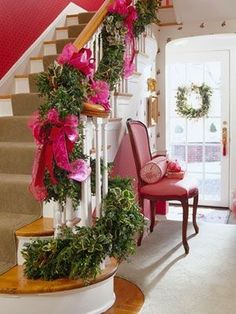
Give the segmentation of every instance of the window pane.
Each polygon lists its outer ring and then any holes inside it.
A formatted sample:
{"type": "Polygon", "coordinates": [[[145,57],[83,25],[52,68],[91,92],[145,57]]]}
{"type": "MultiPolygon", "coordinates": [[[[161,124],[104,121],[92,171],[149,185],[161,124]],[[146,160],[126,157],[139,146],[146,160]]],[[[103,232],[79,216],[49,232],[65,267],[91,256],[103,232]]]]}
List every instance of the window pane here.
{"type": "Polygon", "coordinates": [[[205,175],[204,194],[204,198],[208,200],[220,201],[221,197],[221,176],[217,174],[207,174],[205,175]]]}
{"type": "Polygon", "coordinates": [[[213,93],[210,99],[210,105],[209,112],[208,116],[210,117],[212,116],[216,117],[220,117],[221,115],[221,91],[216,89],[213,89],[213,93]]]}
{"type": "Polygon", "coordinates": [[[191,172],[202,172],[203,170],[203,146],[201,145],[188,145],[187,160],[188,166],[188,171],[191,172]]]}
{"type": "Polygon", "coordinates": [[[219,62],[207,62],[205,65],[205,83],[213,88],[220,88],[221,82],[221,63],[219,62]]]}
{"type": "Polygon", "coordinates": [[[185,145],[171,145],[170,152],[170,158],[175,160],[175,159],[179,161],[180,162],[185,162],[185,145]]]}
{"type": "Polygon", "coordinates": [[[188,132],[187,130],[188,142],[191,143],[199,143],[203,142],[203,119],[198,119],[200,120],[188,120],[188,132]]]}
{"type": "Polygon", "coordinates": [[[221,158],[221,145],[206,145],[205,148],[205,170],[206,172],[215,173],[220,173],[221,171],[221,162],[220,164],[221,158]]]}
{"type": "Polygon", "coordinates": [[[189,85],[192,83],[199,85],[201,85],[204,81],[204,65],[202,64],[196,64],[188,63],[187,66],[187,81],[189,85]]]}
{"type": "Polygon", "coordinates": [[[221,139],[221,119],[219,118],[209,118],[205,120],[205,142],[212,143],[220,143],[221,139]]]}
{"type": "Polygon", "coordinates": [[[171,120],[171,125],[170,129],[171,135],[171,143],[185,143],[186,139],[186,126],[185,119],[181,118],[174,118],[172,119],[171,120]]]}

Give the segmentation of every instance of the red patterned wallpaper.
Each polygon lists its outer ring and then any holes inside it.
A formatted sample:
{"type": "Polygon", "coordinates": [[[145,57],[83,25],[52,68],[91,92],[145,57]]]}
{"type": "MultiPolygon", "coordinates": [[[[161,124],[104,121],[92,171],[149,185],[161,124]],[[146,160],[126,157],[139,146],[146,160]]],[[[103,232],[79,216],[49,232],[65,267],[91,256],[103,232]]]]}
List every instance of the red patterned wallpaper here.
{"type": "MultiPolygon", "coordinates": [[[[14,0],[0,0],[0,79],[4,75],[28,48],[53,21],[60,13],[71,1],[67,0],[22,0],[18,1],[14,0]]],[[[100,7],[104,0],[73,0],[74,3],[89,11],[96,11],[100,7]]]]}

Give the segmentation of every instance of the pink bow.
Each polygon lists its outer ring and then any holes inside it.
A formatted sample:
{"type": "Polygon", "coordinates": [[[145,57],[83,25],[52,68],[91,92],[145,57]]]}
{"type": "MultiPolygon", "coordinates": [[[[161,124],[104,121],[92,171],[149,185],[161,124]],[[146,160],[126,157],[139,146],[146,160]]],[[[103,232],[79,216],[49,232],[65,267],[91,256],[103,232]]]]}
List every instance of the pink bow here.
{"type": "Polygon", "coordinates": [[[80,182],[86,180],[92,170],[87,165],[85,161],[77,160],[70,164],[69,155],[72,151],[75,143],[78,138],[78,118],[74,115],[68,115],[65,120],[61,120],[56,109],[51,109],[48,113],[46,121],[40,121],[38,113],[34,115],[29,124],[38,147],[37,148],[36,155],[34,161],[32,175],[32,181],[30,185],[30,190],[36,199],[40,201],[44,200],[47,196],[47,192],[44,183],[45,172],[48,171],[50,175],[51,184],[58,184],[54,174],[54,161],[58,167],[69,172],[68,177],[80,182]]]}
{"type": "Polygon", "coordinates": [[[68,64],[72,66],[83,73],[86,77],[92,76],[93,72],[94,72],[95,66],[94,58],[92,58],[92,54],[91,50],[86,48],[81,48],[83,49],[79,50],[71,43],[65,45],[63,49],[61,54],[58,56],[57,61],[60,65],[68,64]]]}

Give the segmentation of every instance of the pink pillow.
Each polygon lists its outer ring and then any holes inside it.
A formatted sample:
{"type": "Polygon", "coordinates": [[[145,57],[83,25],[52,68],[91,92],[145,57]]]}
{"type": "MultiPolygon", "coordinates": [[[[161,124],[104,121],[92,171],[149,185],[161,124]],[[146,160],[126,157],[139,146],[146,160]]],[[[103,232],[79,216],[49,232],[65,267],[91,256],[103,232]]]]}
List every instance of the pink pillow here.
{"type": "Polygon", "coordinates": [[[164,156],[160,156],[155,158],[150,161],[141,169],[140,174],[141,177],[144,182],[149,184],[158,182],[166,173],[167,167],[167,158],[164,156]]]}

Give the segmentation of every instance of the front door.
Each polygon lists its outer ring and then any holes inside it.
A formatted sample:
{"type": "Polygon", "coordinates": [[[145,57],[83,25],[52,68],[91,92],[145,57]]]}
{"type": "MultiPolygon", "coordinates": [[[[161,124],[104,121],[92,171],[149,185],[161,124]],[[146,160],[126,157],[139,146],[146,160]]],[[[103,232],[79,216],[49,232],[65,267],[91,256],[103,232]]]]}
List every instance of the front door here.
{"type": "Polygon", "coordinates": [[[169,152],[171,159],[176,159],[181,162],[186,169],[189,175],[194,176],[198,181],[200,192],[200,204],[203,205],[229,207],[229,146],[227,141],[226,146],[226,150],[224,153],[222,144],[223,128],[229,133],[229,51],[224,51],[190,52],[176,56],[170,57],[167,68],[167,104],[169,104],[167,111],[167,128],[169,152]],[[176,101],[176,94],[178,86],[188,86],[192,83],[200,85],[204,82],[213,89],[213,93],[210,109],[208,116],[195,120],[188,120],[177,115],[175,111],[176,101]]]}

